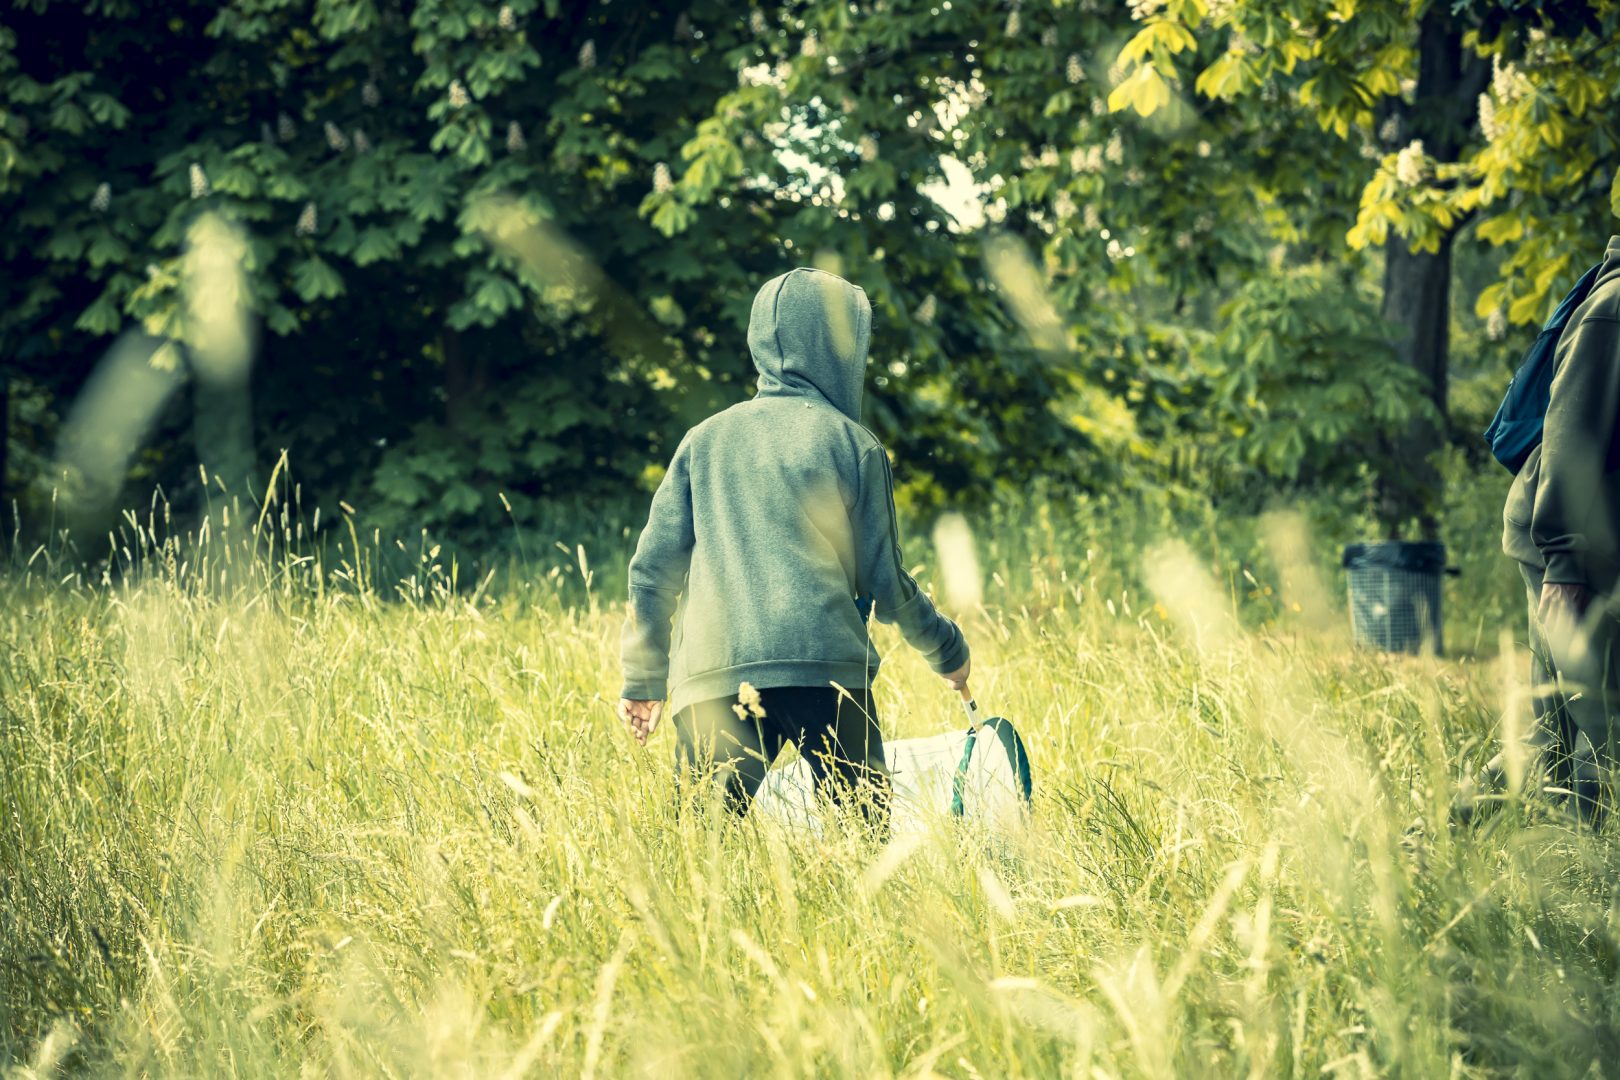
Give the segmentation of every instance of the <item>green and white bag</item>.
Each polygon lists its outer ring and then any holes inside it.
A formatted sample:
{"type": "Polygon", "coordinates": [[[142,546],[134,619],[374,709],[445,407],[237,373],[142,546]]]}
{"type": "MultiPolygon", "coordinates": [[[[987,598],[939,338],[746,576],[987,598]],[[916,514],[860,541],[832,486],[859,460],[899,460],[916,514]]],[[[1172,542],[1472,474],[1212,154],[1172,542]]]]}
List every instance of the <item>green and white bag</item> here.
{"type": "MultiPolygon", "coordinates": [[[[1031,799],[1032,781],[1027,751],[1012,723],[1001,716],[984,718],[971,696],[964,692],[963,703],[968,719],[968,729],[934,736],[885,742],[885,759],[891,782],[891,831],[895,836],[923,830],[941,819],[958,818],[993,829],[1007,829],[1023,821],[1031,799]]],[[[768,773],[755,798],[755,812],[796,827],[819,829],[819,815],[809,763],[801,757],[768,773]]]]}

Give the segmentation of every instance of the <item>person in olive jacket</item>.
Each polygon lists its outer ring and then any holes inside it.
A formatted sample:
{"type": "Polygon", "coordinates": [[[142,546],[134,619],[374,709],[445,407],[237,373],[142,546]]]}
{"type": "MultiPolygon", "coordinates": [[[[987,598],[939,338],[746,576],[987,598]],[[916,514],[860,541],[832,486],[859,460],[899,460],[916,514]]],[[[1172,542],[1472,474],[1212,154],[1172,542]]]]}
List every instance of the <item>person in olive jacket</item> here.
{"type": "MultiPolygon", "coordinates": [[[[1620,238],[1611,237],[1593,289],[1573,315],[1558,344],[1542,442],[1517,475],[1504,506],[1503,550],[1517,562],[1528,592],[1533,722],[1525,738],[1525,788],[1539,788],[1578,820],[1596,824],[1611,798],[1610,777],[1615,758],[1615,717],[1620,704],[1620,603],[1615,594],[1620,578],[1620,336],[1620,238]]],[[[1506,753],[1495,757],[1477,783],[1487,791],[1501,791],[1506,782],[1506,753]]],[[[1459,804],[1462,817],[1469,817],[1480,800],[1470,791],[1459,804]]]]}

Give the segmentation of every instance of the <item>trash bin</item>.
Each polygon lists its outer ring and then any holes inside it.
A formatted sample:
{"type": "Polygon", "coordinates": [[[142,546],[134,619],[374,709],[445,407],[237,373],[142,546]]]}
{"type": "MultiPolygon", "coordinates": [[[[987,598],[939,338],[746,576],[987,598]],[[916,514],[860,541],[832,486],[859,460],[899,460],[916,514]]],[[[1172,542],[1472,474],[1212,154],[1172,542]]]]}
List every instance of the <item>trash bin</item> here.
{"type": "Polygon", "coordinates": [[[1342,555],[1348,578],[1348,595],[1354,641],[1360,647],[1396,652],[1418,653],[1428,641],[1437,655],[1443,651],[1441,599],[1441,580],[1446,571],[1446,549],[1442,543],[1389,541],[1347,545],[1342,555]]]}

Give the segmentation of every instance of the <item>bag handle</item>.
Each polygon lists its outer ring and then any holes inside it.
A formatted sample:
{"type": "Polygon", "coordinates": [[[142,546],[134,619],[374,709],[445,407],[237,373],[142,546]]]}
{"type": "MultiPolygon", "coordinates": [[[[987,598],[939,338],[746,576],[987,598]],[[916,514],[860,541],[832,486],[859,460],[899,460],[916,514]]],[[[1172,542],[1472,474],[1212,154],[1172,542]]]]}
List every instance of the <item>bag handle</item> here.
{"type": "Polygon", "coordinates": [[[980,712],[972,693],[965,683],[958,691],[964,709],[966,713],[971,730],[976,732],[981,725],[980,712]]]}

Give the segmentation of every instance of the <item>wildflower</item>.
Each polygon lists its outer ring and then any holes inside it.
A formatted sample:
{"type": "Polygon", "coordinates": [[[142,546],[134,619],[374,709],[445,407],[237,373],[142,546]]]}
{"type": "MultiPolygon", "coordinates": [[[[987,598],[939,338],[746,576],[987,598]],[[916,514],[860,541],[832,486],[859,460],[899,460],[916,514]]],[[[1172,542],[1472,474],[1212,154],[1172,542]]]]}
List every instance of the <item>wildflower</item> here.
{"type": "Polygon", "coordinates": [[[376,107],[381,101],[380,91],[374,80],[369,80],[362,86],[362,99],[365,105],[369,107],[376,107]]]}
{"type": "Polygon", "coordinates": [[[764,35],[768,30],[768,22],[763,12],[755,8],[750,15],[750,31],[756,35],[764,35]]]}
{"type": "Polygon", "coordinates": [[[1101,229],[1100,213],[1095,205],[1087,203],[1083,211],[1083,224],[1086,231],[1095,232],[1101,229]]]}
{"type": "Polygon", "coordinates": [[[596,66],[596,49],[593,40],[587,40],[581,47],[578,54],[578,64],[581,69],[589,70],[596,66]]]}
{"type": "Polygon", "coordinates": [[[1478,120],[1481,131],[1487,141],[1494,141],[1499,133],[1499,127],[1495,107],[1495,100],[1489,92],[1479,94],[1478,103],[1478,120]]]}
{"type": "Polygon", "coordinates": [[[356,129],[353,135],[353,141],[356,151],[362,154],[370,154],[374,148],[364,130],[356,129]]]}
{"type": "Polygon", "coordinates": [[[1084,67],[1078,54],[1070,54],[1066,61],[1065,74],[1067,81],[1071,84],[1077,84],[1084,79],[1084,67]]]}
{"type": "Polygon", "coordinates": [[[110,183],[102,182],[96,188],[90,204],[91,209],[95,212],[102,213],[109,209],[111,192],[110,183]]]}
{"type": "Polygon", "coordinates": [[[751,718],[756,720],[764,718],[766,714],[762,706],[759,691],[751,684],[745,681],[738,686],[738,703],[732,707],[738,718],[746,721],[751,718]]]}
{"type": "Polygon", "coordinates": [[[916,321],[925,325],[931,325],[937,313],[937,302],[934,294],[929,293],[918,306],[914,313],[916,321]]]}
{"type": "Polygon", "coordinates": [[[310,236],[314,234],[317,228],[317,210],[312,200],[304,205],[296,224],[296,234],[303,236],[310,236]]]}
{"type": "Polygon", "coordinates": [[[1115,164],[1121,163],[1123,159],[1123,142],[1120,133],[1116,131],[1111,136],[1105,148],[1104,155],[1108,162],[1115,164]]]}
{"type": "Polygon", "coordinates": [[[1049,49],[1057,47],[1059,34],[1056,27],[1048,27],[1042,32],[1041,39],[1042,46],[1049,49]]]}
{"type": "Polygon", "coordinates": [[[517,27],[516,18],[512,8],[508,5],[504,5],[499,9],[498,20],[498,24],[501,30],[508,32],[515,31],[517,27]]]}
{"type": "Polygon", "coordinates": [[[190,192],[192,199],[200,199],[209,194],[211,189],[207,177],[199,163],[192,162],[189,168],[190,192]]]}
{"type": "Polygon", "coordinates": [[[1090,110],[1093,116],[1099,117],[1104,116],[1107,112],[1106,102],[1100,97],[1096,97],[1091,100],[1090,110]]]}
{"type": "Polygon", "coordinates": [[[673,183],[669,166],[664,162],[659,162],[655,165],[653,177],[653,190],[659,194],[665,194],[673,190],[673,183]]]}
{"type": "Polygon", "coordinates": [[[1425,164],[1425,154],[1422,140],[1414,140],[1397,154],[1395,172],[1398,181],[1407,187],[1415,186],[1422,182],[1425,164]]]}
{"type": "Polygon", "coordinates": [[[276,130],[277,136],[282,142],[291,141],[296,135],[296,125],[290,116],[285,111],[278,113],[276,130]]]}
{"type": "Polygon", "coordinates": [[[1500,307],[1492,311],[1488,317],[1486,324],[1486,333],[1489,340],[1495,341],[1503,338],[1507,329],[1507,320],[1505,314],[1500,307]]]}
{"type": "Polygon", "coordinates": [[[1067,189],[1060,191],[1053,202],[1053,212],[1060,221],[1073,216],[1077,209],[1072,196],[1067,189]]]}
{"type": "Polygon", "coordinates": [[[519,152],[526,148],[526,139],[520,123],[514,120],[509,123],[506,138],[506,146],[509,152],[519,152]]]}
{"type": "Polygon", "coordinates": [[[324,124],[325,135],[331,149],[336,152],[342,152],[348,148],[348,139],[340,129],[333,123],[329,121],[324,124]]]}
{"type": "Polygon", "coordinates": [[[802,40],[800,50],[802,56],[807,57],[814,57],[818,54],[819,44],[816,35],[812,32],[802,40]]]}
{"type": "Polygon", "coordinates": [[[1019,35],[1021,28],[1021,20],[1019,10],[1015,7],[1009,12],[1005,26],[1005,35],[1010,38],[1015,38],[1019,35]]]}
{"type": "Polygon", "coordinates": [[[448,94],[450,105],[456,109],[462,109],[470,103],[470,98],[465,89],[459,80],[452,80],[449,86],[448,94]]]}
{"type": "Polygon", "coordinates": [[[862,161],[869,162],[877,160],[879,154],[877,140],[869,134],[862,136],[859,142],[859,154],[862,161]]]}

